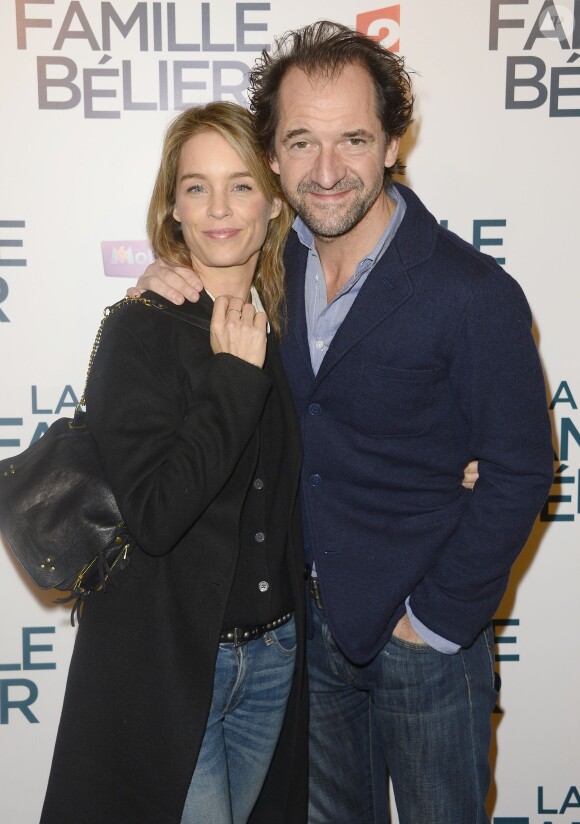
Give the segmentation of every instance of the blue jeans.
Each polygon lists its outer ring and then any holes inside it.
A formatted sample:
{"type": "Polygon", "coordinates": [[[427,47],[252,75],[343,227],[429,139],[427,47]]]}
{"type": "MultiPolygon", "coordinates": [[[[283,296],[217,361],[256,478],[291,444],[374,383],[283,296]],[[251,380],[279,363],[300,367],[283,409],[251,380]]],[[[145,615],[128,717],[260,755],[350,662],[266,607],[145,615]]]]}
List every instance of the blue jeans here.
{"type": "Polygon", "coordinates": [[[229,643],[220,644],[217,658],[212,702],[203,741],[184,807],[181,824],[244,824],[252,811],[265,779],[281,729],[293,676],[296,647],[295,623],[293,618],[290,622],[256,640],[240,646],[229,643]]]}
{"type": "Polygon", "coordinates": [[[391,776],[400,824],[489,824],[484,804],[490,783],[488,756],[491,734],[491,715],[498,697],[494,687],[493,636],[490,629],[481,633],[472,646],[454,655],[442,655],[428,646],[392,639],[368,666],[356,666],[344,657],[332,638],[323,612],[313,605],[315,636],[308,644],[308,668],[310,687],[310,765],[309,824],[385,824],[389,821],[387,797],[387,771],[391,776]]]}

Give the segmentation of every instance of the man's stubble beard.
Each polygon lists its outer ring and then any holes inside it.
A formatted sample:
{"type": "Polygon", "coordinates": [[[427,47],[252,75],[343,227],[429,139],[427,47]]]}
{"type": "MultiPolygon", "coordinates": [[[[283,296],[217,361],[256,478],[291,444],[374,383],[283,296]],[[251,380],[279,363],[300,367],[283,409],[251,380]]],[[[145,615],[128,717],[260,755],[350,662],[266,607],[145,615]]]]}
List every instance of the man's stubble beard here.
{"type": "Polygon", "coordinates": [[[281,178],[281,187],[289,203],[315,236],[330,238],[344,235],[356,226],[370,210],[384,188],[384,176],[382,172],[374,178],[372,189],[365,189],[364,183],[357,177],[344,179],[331,189],[327,190],[312,181],[304,181],[300,183],[295,191],[288,190],[281,178]],[[316,212],[307,205],[306,197],[308,193],[332,193],[348,190],[354,191],[356,196],[348,208],[343,212],[331,204],[321,207],[316,212]],[[320,214],[321,211],[327,212],[328,218],[320,214]]]}

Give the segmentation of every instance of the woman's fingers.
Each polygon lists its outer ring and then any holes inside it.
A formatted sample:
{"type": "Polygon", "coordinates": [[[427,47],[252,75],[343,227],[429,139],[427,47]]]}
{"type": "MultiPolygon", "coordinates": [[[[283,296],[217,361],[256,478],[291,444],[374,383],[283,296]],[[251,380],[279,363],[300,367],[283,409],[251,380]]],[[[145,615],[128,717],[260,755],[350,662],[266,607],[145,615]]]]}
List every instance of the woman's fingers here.
{"type": "Polygon", "coordinates": [[[264,312],[257,312],[251,303],[246,303],[240,298],[223,295],[215,299],[210,332],[210,342],[214,353],[229,353],[261,368],[264,364],[266,348],[267,318],[264,312]]]}

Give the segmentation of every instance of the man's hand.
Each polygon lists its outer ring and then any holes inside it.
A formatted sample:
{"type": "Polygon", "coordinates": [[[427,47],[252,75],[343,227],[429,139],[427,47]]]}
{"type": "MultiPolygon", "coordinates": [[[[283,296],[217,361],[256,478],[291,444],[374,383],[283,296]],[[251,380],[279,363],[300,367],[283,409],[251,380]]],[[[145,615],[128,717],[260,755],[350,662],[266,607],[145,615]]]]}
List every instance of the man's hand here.
{"type": "Polygon", "coordinates": [[[475,484],[479,477],[478,470],[478,460],[473,460],[465,467],[464,472],[464,477],[462,482],[462,486],[468,489],[473,489],[475,484]]]}
{"type": "Polygon", "coordinates": [[[246,303],[240,298],[221,295],[215,300],[210,329],[210,345],[214,353],[228,353],[240,358],[260,368],[263,366],[266,353],[267,327],[267,318],[265,312],[257,312],[251,303],[246,303]]]}
{"type": "Polygon", "coordinates": [[[199,295],[203,288],[203,284],[200,278],[192,269],[171,264],[160,259],[151,263],[140,277],[135,287],[127,289],[127,297],[139,297],[145,290],[150,290],[156,293],[175,304],[182,304],[185,299],[196,303],[199,299],[199,295]]]}
{"type": "Polygon", "coordinates": [[[416,633],[411,624],[407,612],[400,619],[393,632],[393,635],[399,639],[412,643],[428,646],[424,640],[416,633]]]}
{"type": "MultiPolygon", "coordinates": [[[[412,626],[407,613],[405,613],[398,622],[393,632],[394,636],[400,639],[411,643],[427,645],[425,641],[416,633],[412,626]]],[[[468,489],[473,489],[479,477],[478,470],[478,460],[473,460],[464,468],[464,477],[461,484],[468,489]]]]}

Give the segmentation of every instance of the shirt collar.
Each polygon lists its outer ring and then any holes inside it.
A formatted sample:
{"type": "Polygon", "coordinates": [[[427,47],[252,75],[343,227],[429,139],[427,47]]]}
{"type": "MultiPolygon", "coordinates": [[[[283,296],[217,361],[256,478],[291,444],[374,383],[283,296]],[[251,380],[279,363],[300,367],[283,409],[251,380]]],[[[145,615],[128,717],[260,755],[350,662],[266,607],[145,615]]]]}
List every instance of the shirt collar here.
{"type": "MultiPolygon", "coordinates": [[[[254,286],[251,286],[250,293],[251,300],[252,304],[257,312],[265,312],[264,308],[258,293],[254,286]]],[[[204,286],[204,290],[211,300],[215,302],[215,298],[204,286]]]]}
{"type": "MultiPolygon", "coordinates": [[[[395,211],[381,236],[372,251],[359,262],[359,269],[363,266],[373,265],[381,256],[386,246],[390,241],[392,237],[393,227],[397,228],[401,218],[400,213],[403,208],[404,200],[402,196],[393,184],[389,184],[385,190],[395,203],[395,211]]],[[[314,235],[308,227],[300,217],[296,216],[293,224],[293,228],[302,244],[315,254],[314,235]]]]}

